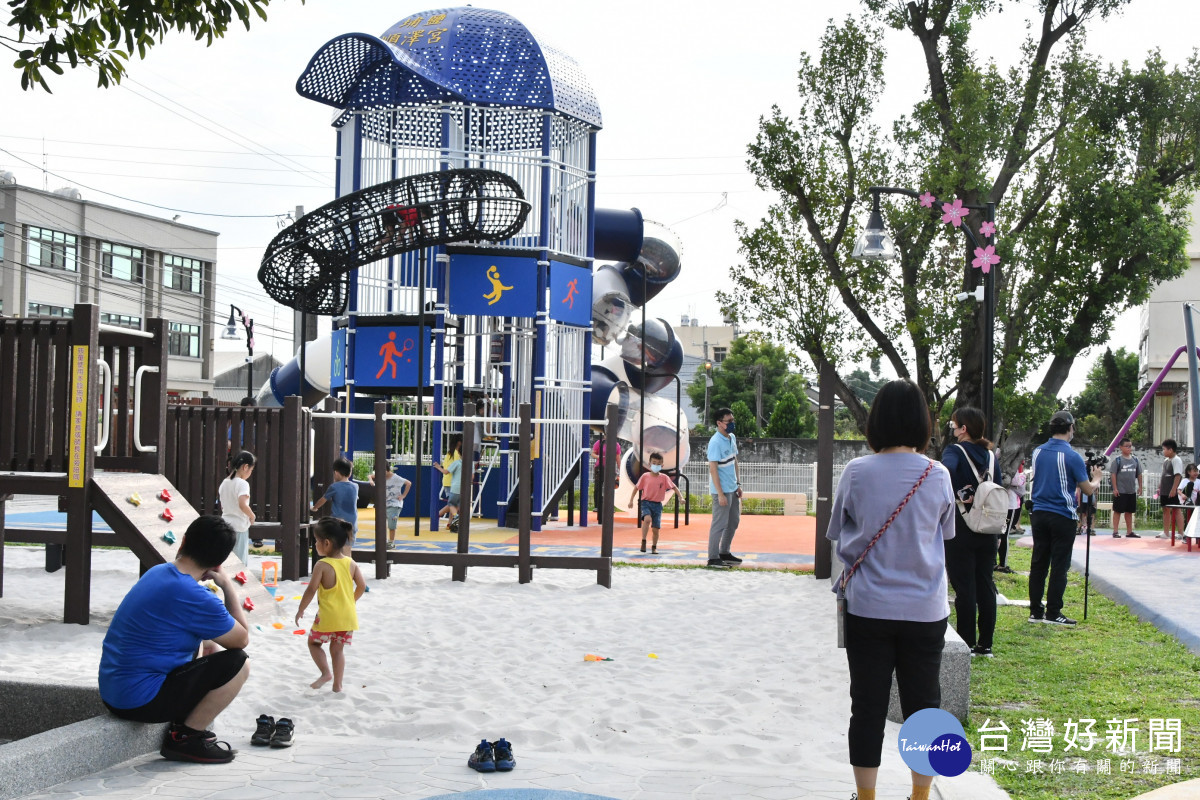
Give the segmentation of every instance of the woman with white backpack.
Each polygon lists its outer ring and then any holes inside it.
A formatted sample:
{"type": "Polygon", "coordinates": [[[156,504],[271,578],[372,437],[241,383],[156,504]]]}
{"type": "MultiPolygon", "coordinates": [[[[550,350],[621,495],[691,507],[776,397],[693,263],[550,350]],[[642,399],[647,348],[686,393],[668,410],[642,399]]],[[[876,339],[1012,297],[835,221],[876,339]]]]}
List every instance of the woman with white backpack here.
{"type": "Polygon", "coordinates": [[[990,442],[983,437],[985,419],[981,411],[972,407],[960,407],[951,415],[950,432],[957,441],[944,449],[942,460],[950,475],[957,502],[955,517],[956,536],[945,541],[947,575],[955,594],[956,630],[975,656],[991,657],[997,612],[996,592],[992,577],[993,566],[996,562],[999,534],[1007,517],[1007,492],[1001,488],[1001,472],[990,442]],[[979,533],[995,527],[979,513],[985,500],[990,504],[1000,499],[1001,493],[1004,497],[999,530],[992,533],[979,533]],[[982,505],[972,512],[977,499],[982,505]]]}

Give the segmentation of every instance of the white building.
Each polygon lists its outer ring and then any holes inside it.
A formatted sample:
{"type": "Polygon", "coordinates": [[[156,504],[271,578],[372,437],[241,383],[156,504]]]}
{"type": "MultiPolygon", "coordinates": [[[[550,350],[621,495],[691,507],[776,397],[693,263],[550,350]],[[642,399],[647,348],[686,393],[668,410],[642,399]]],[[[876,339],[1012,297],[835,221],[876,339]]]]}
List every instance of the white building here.
{"type": "MultiPolygon", "coordinates": [[[[1139,390],[1144,393],[1177,350],[1187,344],[1182,304],[1190,301],[1200,307],[1200,195],[1193,200],[1187,253],[1192,265],[1183,275],[1154,287],[1142,309],[1139,354],[1139,390]]],[[[1181,446],[1192,447],[1191,424],[1187,397],[1188,361],[1186,351],[1178,357],[1158,388],[1149,407],[1151,441],[1157,444],[1168,438],[1175,438],[1181,446]]],[[[1200,320],[1193,321],[1200,327],[1200,320]]]]}
{"type": "Polygon", "coordinates": [[[197,396],[212,390],[211,344],[215,314],[214,283],[218,233],[84,200],[76,189],[62,189],[53,193],[14,184],[9,173],[0,176],[0,312],[8,316],[72,316],[74,303],[85,302],[98,304],[102,323],[141,329],[148,318],[163,317],[168,321],[169,345],[168,393],[197,396]]]}

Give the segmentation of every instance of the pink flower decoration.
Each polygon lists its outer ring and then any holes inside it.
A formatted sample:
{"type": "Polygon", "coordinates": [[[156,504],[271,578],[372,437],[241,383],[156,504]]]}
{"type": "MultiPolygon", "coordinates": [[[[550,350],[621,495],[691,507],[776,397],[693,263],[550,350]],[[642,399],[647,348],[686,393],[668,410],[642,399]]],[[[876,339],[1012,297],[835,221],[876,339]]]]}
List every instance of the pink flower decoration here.
{"type": "Polygon", "coordinates": [[[962,200],[956,198],[952,204],[948,203],[943,203],[942,208],[943,214],[941,220],[942,222],[951,224],[956,228],[961,227],[963,218],[969,213],[969,209],[962,208],[962,200]]]}
{"type": "Polygon", "coordinates": [[[1000,262],[1000,257],[994,253],[994,248],[991,244],[983,248],[975,248],[974,252],[976,257],[972,261],[972,266],[980,269],[985,274],[990,273],[991,266],[1000,262]]]}
{"type": "Polygon", "coordinates": [[[980,231],[982,235],[989,238],[994,236],[996,228],[994,222],[986,221],[980,225],[980,231]]]}
{"type": "Polygon", "coordinates": [[[927,191],[918,197],[921,206],[927,208],[931,208],[935,199],[935,197],[929,192],[927,191]]]}

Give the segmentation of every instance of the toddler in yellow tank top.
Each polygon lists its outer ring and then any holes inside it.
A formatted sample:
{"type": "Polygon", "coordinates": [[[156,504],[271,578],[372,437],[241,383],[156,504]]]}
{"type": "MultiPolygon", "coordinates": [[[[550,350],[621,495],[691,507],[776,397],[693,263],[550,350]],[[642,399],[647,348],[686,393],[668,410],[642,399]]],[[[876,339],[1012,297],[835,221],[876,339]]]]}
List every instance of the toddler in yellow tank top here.
{"type": "Polygon", "coordinates": [[[352,632],[358,628],[356,603],[365,591],[365,581],[356,563],[344,554],[343,549],[353,530],[348,522],[325,516],[314,527],[316,551],[323,558],[315,565],[295,618],[298,627],[306,609],[315,595],[318,601],[318,611],[308,637],[309,652],[322,674],[310,686],[316,690],[332,679],[334,692],[341,692],[345,664],[344,647],[352,642],[352,632]],[[325,643],[329,643],[329,660],[322,647],[325,643]]]}

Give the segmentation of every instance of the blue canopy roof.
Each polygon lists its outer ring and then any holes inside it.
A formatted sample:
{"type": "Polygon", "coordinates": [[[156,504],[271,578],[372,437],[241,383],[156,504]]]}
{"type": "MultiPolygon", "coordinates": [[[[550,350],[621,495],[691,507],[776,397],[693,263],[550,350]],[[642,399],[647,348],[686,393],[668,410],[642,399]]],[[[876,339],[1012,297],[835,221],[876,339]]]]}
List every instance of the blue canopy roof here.
{"type": "Polygon", "coordinates": [[[553,110],[599,128],[602,116],[587,78],[572,57],[538,40],[522,23],[504,12],[468,7],[428,11],[406,17],[378,37],[363,33],[344,34],[325,44],[316,53],[296,83],[299,95],[345,110],[427,103],[448,100],[485,105],[553,110]]]}

